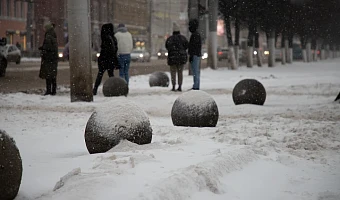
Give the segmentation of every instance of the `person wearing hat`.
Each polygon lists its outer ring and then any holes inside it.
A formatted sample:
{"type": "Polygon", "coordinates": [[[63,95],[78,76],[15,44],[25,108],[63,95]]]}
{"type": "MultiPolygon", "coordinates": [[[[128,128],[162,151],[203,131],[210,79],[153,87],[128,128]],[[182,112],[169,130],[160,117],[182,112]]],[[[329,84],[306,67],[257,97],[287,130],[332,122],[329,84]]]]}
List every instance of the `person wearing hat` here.
{"type": "Polygon", "coordinates": [[[119,75],[122,78],[126,80],[127,84],[129,84],[129,71],[131,59],[131,54],[133,47],[133,41],[132,36],[128,31],[124,24],[119,24],[117,29],[117,33],[115,35],[118,45],[118,59],[120,64],[119,75]]]}
{"type": "Polygon", "coordinates": [[[45,35],[44,39],[43,44],[39,49],[41,52],[41,65],[39,73],[39,77],[46,80],[46,91],[44,95],[56,95],[56,91],[57,85],[56,81],[57,77],[58,55],[58,50],[57,37],[54,28],[53,24],[49,23],[44,26],[45,35]]]}
{"type": "Polygon", "coordinates": [[[202,47],[202,42],[200,34],[198,31],[199,23],[197,19],[194,19],[189,21],[189,31],[192,33],[189,42],[189,50],[188,48],[189,60],[190,64],[193,74],[193,85],[192,89],[195,90],[199,90],[200,88],[200,63],[202,47]]]}
{"type": "Polygon", "coordinates": [[[173,86],[171,91],[176,91],[176,74],[177,72],[178,80],[178,86],[177,91],[182,91],[183,73],[184,64],[186,64],[188,59],[186,50],[188,49],[188,42],[185,36],[181,35],[180,33],[180,29],[177,23],[173,23],[173,33],[166,41],[165,46],[168,51],[168,53],[167,62],[170,67],[171,78],[172,86],[173,86]]]}

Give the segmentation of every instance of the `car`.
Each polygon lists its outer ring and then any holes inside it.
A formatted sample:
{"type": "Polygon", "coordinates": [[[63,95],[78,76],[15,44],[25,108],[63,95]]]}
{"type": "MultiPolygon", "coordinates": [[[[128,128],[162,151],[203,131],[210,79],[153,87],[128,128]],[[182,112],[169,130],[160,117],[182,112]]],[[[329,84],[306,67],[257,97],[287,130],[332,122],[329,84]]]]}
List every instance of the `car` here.
{"type": "Polygon", "coordinates": [[[158,50],[157,55],[158,59],[167,59],[168,53],[168,51],[164,48],[160,49],[159,48],[159,52],[158,50]]]}
{"type": "Polygon", "coordinates": [[[144,49],[134,49],[131,53],[131,61],[136,62],[150,62],[150,57],[151,59],[150,53],[144,49]]]}
{"type": "Polygon", "coordinates": [[[201,59],[204,60],[208,58],[208,54],[206,49],[202,49],[202,54],[201,59]]]}
{"type": "Polygon", "coordinates": [[[2,48],[1,53],[5,59],[6,59],[8,63],[11,62],[15,62],[16,64],[20,64],[21,60],[21,53],[20,49],[18,49],[16,45],[11,44],[7,44],[2,48]]]}
{"type": "Polygon", "coordinates": [[[64,49],[66,48],[62,47],[58,47],[58,61],[64,62],[69,60],[69,57],[66,55],[65,54],[64,49]]]}
{"type": "MultiPolygon", "coordinates": [[[[69,60],[69,54],[68,49],[66,49],[68,45],[64,46],[66,47],[58,47],[58,61],[60,61],[64,62],[69,60]]],[[[96,51],[92,50],[91,55],[91,61],[97,62],[98,60],[99,55],[100,57],[100,53],[96,51]]]]}
{"type": "MultiPolygon", "coordinates": [[[[281,48],[275,48],[275,52],[274,50],[275,56],[275,61],[281,61],[282,59],[282,52],[281,48]]],[[[268,59],[269,58],[270,52],[267,48],[264,52],[265,59],[268,59]]]]}
{"type": "Polygon", "coordinates": [[[224,59],[228,59],[228,48],[226,47],[218,47],[217,52],[217,59],[220,61],[224,59]]]}

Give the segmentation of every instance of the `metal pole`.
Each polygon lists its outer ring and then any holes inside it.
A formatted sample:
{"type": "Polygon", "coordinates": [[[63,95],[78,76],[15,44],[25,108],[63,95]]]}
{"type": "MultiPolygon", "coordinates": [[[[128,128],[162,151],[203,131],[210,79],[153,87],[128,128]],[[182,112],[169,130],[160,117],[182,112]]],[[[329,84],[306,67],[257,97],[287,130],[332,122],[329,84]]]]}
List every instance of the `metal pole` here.
{"type": "Polygon", "coordinates": [[[28,8],[27,12],[26,29],[26,44],[28,55],[28,57],[31,57],[32,55],[32,39],[31,41],[32,33],[32,27],[33,9],[33,0],[29,0],[27,3],[28,8]]]}
{"type": "Polygon", "coordinates": [[[90,0],[68,0],[68,14],[69,32],[70,66],[70,73],[71,95],[71,102],[83,101],[88,102],[93,101],[92,86],[91,56],[91,41],[90,32],[91,28],[90,17],[90,9],[89,11],[90,0]]]}
{"type": "Polygon", "coordinates": [[[152,41],[152,30],[153,14],[153,0],[149,0],[149,10],[150,8],[149,13],[149,48],[150,54],[152,57],[153,53],[153,49],[152,46],[153,48],[152,41]]]}
{"type": "Polygon", "coordinates": [[[213,69],[217,69],[217,22],[218,4],[218,0],[209,0],[209,27],[208,46],[208,66],[209,66],[213,69]]]}

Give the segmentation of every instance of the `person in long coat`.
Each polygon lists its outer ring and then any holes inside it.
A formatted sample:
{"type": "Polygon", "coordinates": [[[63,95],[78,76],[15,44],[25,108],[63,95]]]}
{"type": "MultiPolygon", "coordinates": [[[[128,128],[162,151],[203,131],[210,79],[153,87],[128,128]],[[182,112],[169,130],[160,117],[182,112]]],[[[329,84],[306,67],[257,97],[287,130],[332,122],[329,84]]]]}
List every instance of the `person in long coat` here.
{"type": "Polygon", "coordinates": [[[46,79],[46,91],[44,95],[55,95],[56,93],[57,85],[56,81],[57,77],[58,55],[58,50],[57,37],[54,28],[52,24],[46,24],[44,28],[45,30],[45,35],[43,43],[43,45],[38,49],[41,50],[41,66],[40,70],[39,77],[43,79],[46,79]]]}
{"type": "Polygon", "coordinates": [[[180,33],[180,29],[177,23],[173,23],[173,33],[166,41],[166,45],[165,45],[168,52],[167,62],[170,67],[171,78],[172,86],[173,86],[171,91],[176,91],[175,86],[176,88],[176,72],[178,76],[178,86],[177,91],[182,91],[183,75],[183,70],[184,66],[187,62],[188,58],[186,50],[188,49],[188,42],[185,36],[181,35],[180,33]]]}
{"type": "Polygon", "coordinates": [[[120,67],[118,60],[117,52],[118,50],[116,37],[114,35],[114,27],[112,23],[107,23],[102,26],[101,33],[101,48],[100,55],[98,59],[98,72],[97,76],[93,90],[93,95],[96,95],[97,93],[98,88],[102,80],[103,75],[107,69],[109,77],[113,77],[114,75],[114,69],[119,69],[120,67]]]}

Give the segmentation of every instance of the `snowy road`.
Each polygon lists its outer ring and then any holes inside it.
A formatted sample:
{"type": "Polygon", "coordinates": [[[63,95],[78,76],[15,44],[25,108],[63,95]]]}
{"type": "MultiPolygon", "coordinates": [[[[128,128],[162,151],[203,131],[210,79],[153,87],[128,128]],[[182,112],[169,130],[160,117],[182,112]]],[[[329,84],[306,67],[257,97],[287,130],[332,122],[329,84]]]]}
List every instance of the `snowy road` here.
{"type": "MultiPolygon", "coordinates": [[[[8,94],[0,94],[0,127],[14,137],[20,150],[23,161],[24,171],[21,187],[16,200],[29,199],[117,199],[192,200],[219,199],[256,200],[284,200],[288,199],[311,200],[340,200],[340,104],[332,101],[340,90],[340,60],[308,64],[300,63],[272,68],[242,68],[236,71],[221,69],[215,71],[208,69],[203,70],[201,81],[202,89],[211,95],[217,103],[220,115],[216,128],[203,128],[173,127],[170,114],[173,103],[181,93],[171,93],[168,88],[149,88],[148,83],[148,75],[134,76],[131,80],[129,99],[142,108],[149,116],[153,130],[153,139],[151,144],[140,146],[124,141],[105,154],[89,155],[84,142],[84,132],[85,126],[93,110],[104,103],[115,102],[115,98],[105,98],[100,92],[92,103],[70,103],[68,88],[63,88],[59,95],[44,97],[39,95],[18,93],[8,94]],[[232,100],[231,91],[237,82],[247,77],[256,78],[266,87],[267,98],[264,106],[243,105],[235,106],[232,100]],[[60,178],[78,167],[73,176],[63,178],[64,184],[54,192],[53,189],[60,178]]],[[[192,83],[192,77],[184,76],[184,90],[189,89],[192,83]]]]}

